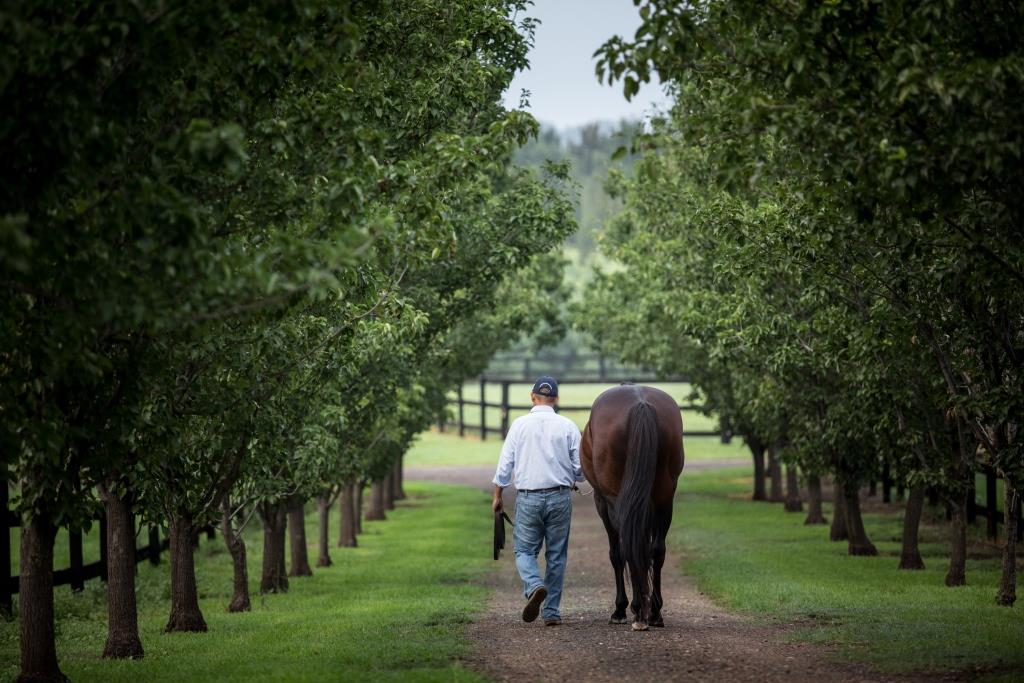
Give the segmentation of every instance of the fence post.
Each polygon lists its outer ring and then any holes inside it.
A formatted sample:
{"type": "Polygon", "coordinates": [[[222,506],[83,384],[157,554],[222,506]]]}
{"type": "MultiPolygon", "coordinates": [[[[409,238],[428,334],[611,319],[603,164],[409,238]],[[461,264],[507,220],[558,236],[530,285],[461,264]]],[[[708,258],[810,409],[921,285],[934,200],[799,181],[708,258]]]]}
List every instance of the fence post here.
{"type": "Polygon", "coordinates": [[[11,561],[9,525],[11,514],[8,508],[9,496],[6,465],[0,465],[0,531],[2,535],[0,539],[0,584],[0,609],[6,617],[12,614],[12,598],[10,588],[10,565],[11,561]]]}
{"type": "Polygon", "coordinates": [[[101,581],[106,582],[108,577],[107,535],[107,519],[106,519],[105,511],[101,513],[99,520],[99,528],[100,536],[99,540],[100,550],[100,577],[101,581]]]}
{"type": "Polygon", "coordinates": [[[996,473],[993,468],[989,467],[985,470],[986,484],[986,515],[987,525],[986,530],[988,539],[995,541],[998,537],[997,496],[997,482],[996,473]]]}
{"type": "Polygon", "coordinates": [[[503,439],[507,436],[509,424],[509,381],[503,381],[502,384],[501,411],[501,434],[503,439]]]}
{"type": "Polygon", "coordinates": [[[523,379],[526,381],[530,381],[531,373],[531,360],[529,356],[524,356],[524,364],[523,379]]]}
{"type": "Polygon", "coordinates": [[[463,387],[461,382],[457,390],[458,410],[458,433],[461,438],[465,435],[464,406],[463,387]]]}
{"type": "Polygon", "coordinates": [[[480,396],[480,436],[482,441],[486,439],[486,377],[481,377],[479,382],[480,396]]]}
{"type": "Polygon", "coordinates": [[[149,527],[149,563],[155,566],[160,565],[161,543],[160,545],[159,527],[151,524],[149,527]]]}
{"type": "Polygon", "coordinates": [[[72,592],[80,592],[84,590],[84,581],[82,577],[83,559],[83,548],[82,535],[80,530],[72,530],[69,526],[68,530],[69,538],[70,580],[70,587],[72,592]]]}
{"type": "Polygon", "coordinates": [[[599,379],[603,380],[607,380],[607,374],[605,358],[602,353],[599,357],[599,379]]]}

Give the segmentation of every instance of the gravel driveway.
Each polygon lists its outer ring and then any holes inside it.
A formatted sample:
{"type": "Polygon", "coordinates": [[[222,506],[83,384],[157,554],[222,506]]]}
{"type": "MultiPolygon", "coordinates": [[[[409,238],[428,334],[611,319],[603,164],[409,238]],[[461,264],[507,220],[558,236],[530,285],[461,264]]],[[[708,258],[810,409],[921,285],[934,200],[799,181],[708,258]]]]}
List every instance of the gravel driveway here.
{"type": "MultiPolygon", "coordinates": [[[[524,602],[513,559],[511,532],[498,571],[489,573],[486,579],[493,590],[485,614],[467,628],[473,646],[465,664],[494,680],[514,682],[559,681],[837,681],[958,680],[933,675],[896,677],[881,675],[864,666],[839,661],[826,646],[786,641],[796,624],[755,622],[714,605],[680,569],[672,547],[663,571],[663,586],[665,627],[635,634],[628,625],[608,625],[613,606],[614,588],[606,535],[590,496],[575,494],[567,571],[562,604],[563,626],[546,628],[540,619],[528,625],[519,618],[524,602]]],[[[489,490],[494,467],[409,468],[406,478],[462,484],[489,490]]],[[[743,464],[748,461],[723,460],[688,463],[686,471],[743,464]]],[[[514,494],[506,490],[506,508],[512,513],[514,494]]]]}

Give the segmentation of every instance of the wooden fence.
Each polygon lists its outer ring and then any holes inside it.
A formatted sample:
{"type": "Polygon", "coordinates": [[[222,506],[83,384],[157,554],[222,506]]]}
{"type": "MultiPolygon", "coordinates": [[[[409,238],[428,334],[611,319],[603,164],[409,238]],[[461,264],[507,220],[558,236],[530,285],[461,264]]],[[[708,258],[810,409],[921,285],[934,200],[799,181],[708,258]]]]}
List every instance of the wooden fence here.
{"type": "MultiPolygon", "coordinates": [[[[999,525],[1004,524],[1004,512],[999,507],[997,486],[998,476],[994,469],[990,467],[985,467],[978,473],[984,475],[985,505],[977,502],[976,482],[968,493],[967,512],[967,519],[969,523],[975,523],[978,518],[984,518],[986,523],[986,536],[991,540],[997,540],[999,525]]],[[[893,483],[889,476],[887,465],[881,480],[869,482],[869,496],[877,495],[877,485],[881,483],[882,501],[886,503],[892,503],[892,491],[893,483]]],[[[1024,506],[1017,504],[1017,541],[1024,540],[1024,506]]],[[[946,520],[952,519],[952,509],[947,503],[946,508],[946,520]]],[[[901,486],[897,495],[902,498],[904,492],[901,486]]]]}
{"type": "Polygon", "coordinates": [[[532,383],[538,374],[549,374],[567,383],[601,382],[686,382],[687,378],[677,375],[658,379],[651,370],[640,367],[623,364],[597,353],[578,353],[550,354],[537,355],[506,353],[494,357],[483,376],[495,383],[503,380],[532,383]]]}
{"type": "MultiPolygon", "coordinates": [[[[98,516],[100,560],[86,564],[83,561],[83,537],[81,532],[68,529],[69,547],[69,567],[53,571],[53,587],[68,585],[74,593],[84,590],[84,581],[96,578],[107,581],[107,553],[106,549],[107,529],[105,515],[98,516]]],[[[21,525],[20,517],[8,509],[9,494],[7,481],[0,483],[0,534],[0,566],[8,577],[6,581],[0,581],[0,609],[10,615],[12,607],[12,596],[19,592],[20,579],[18,575],[10,574],[11,558],[10,529],[21,525]]],[[[148,525],[147,544],[136,548],[136,564],[147,560],[154,565],[159,565],[161,553],[169,548],[169,539],[160,537],[159,526],[148,525]]],[[[214,527],[210,526],[203,529],[210,540],[215,537],[214,527]]]]}
{"type": "MultiPolygon", "coordinates": [[[[528,412],[533,406],[522,404],[512,404],[509,400],[509,385],[525,383],[520,379],[507,377],[498,379],[481,376],[479,380],[479,400],[469,400],[464,397],[462,386],[458,387],[456,397],[449,399],[448,404],[454,407],[454,420],[447,420],[438,424],[439,430],[443,432],[449,428],[455,429],[460,437],[465,436],[467,432],[479,435],[484,441],[490,433],[503,439],[507,434],[512,410],[528,412]],[[501,399],[499,403],[487,402],[487,384],[501,386],[501,399]],[[489,425],[487,421],[488,408],[500,410],[500,417],[497,424],[489,425]],[[467,407],[479,416],[479,422],[475,424],[467,422],[467,407]]],[[[684,429],[684,437],[718,437],[725,443],[730,443],[733,434],[718,430],[694,430],[688,431],[684,429]]],[[[614,380],[584,377],[559,380],[560,386],[571,384],[612,384],[614,380]]],[[[555,410],[560,413],[573,412],[589,412],[592,406],[556,405],[555,410]]],[[[652,382],[680,382],[686,380],[681,378],[658,379],[641,377],[636,380],[637,383],[652,382]]],[[[680,406],[680,411],[699,412],[702,407],[694,405],[680,406]]],[[[528,380],[531,384],[535,378],[528,380]]]]}
{"type": "MultiPolygon", "coordinates": [[[[530,375],[530,358],[523,358],[522,375],[498,377],[484,375],[479,378],[479,400],[469,400],[464,397],[462,386],[458,387],[456,397],[449,399],[449,405],[454,406],[454,420],[447,420],[438,424],[439,430],[443,432],[450,428],[456,430],[460,437],[470,434],[478,435],[481,440],[485,440],[489,434],[503,438],[507,435],[511,411],[529,411],[532,406],[512,404],[509,400],[509,387],[513,384],[532,383],[536,378],[530,375]],[[487,402],[487,385],[501,385],[501,398],[499,403],[487,402]],[[500,410],[498,424],[490,425],[487,421],[488,408],[500,410]],[[467,422],[467,408],[480,417],[478,423],[467,422]]],[[[978,504],[973,491],[968,499],[968,518],[971,523],[981,516],[986,520],[986,536],[993,540],[998,539],[998,526],[1003,523],[1003,513],[999,508],[997,490],[997,475],[991,467],[983,470],[985,477],[985,505],[978,504]]],[[[611,366],[598,366],[599,376],[572,377],[560,380],[560,385],[573,384],[605,384],[620,381],[639,383],[664,382],[685,382],[687,378],[679,376],[662,378],[637,374],[621,380],[609,378],[607,371],[611,366]]],[[[723,443],[730,443],[733,433],[714,430],[699,430],[687,431],[684,426],[684,437],[719,437],[723,443]]],[[[1024,505],[1018,505],[1017,540],[1024,540],[1024,505]]],[[[589,412],[592,406],[558,405],[556,412],[589,412]]],[[[890,503],[892,482],[886,474],[882,479],[883,500],[890,503]]],[[[700,405],[680,406],[681,411],[700,412],[700,405]]],[[[873,494],[877,483],[871,484],[873,494]]]]}

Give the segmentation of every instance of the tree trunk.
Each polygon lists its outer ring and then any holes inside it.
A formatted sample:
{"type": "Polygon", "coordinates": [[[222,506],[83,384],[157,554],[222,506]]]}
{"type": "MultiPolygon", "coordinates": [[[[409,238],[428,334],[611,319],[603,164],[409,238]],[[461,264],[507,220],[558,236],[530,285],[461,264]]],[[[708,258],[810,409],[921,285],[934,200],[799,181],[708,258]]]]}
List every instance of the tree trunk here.
{"type": "Polygon", "coordinates": [[[883,497],[883,503],[892,503],[891,487],[892,489],[892,482],[890,465],[887,459],[883,465],[882,477],[883,497]]]}
{"type": "Polygon", "coordinates": [[[222,502],[222,534],[232,559],[233,567],[233,597],[228,607],[228,612],[233,613],[243,612],[251,610],[248,580],[246,545],[240,532],[236,533],[231,516],[231,505],[229,500],[226,496],[222,502]]]}
{"type": "Polygon", "coordinates": [[[19,603],[21,671],[17,681],[22,682],[67,681],[59,666],[56,653],[53,590],[53,557],[56,528],[47,518],[39,517],[26,521],[21,529],[19,603]]]}
{"type": "Polygon", "coordinates": [[[262,502],[259,509],[261,520],[263,524],[263,532],[264,544],[260,590],[261,594],[285,592],[288,590],[288,580],[284,568],[286,513],[284,505],[280,503],[274,504],[262,502]]]}
{"type": "Polygon", "coordinates": [[[341,512],[340,535],[338,543],[339,547],[357,547],[356,525],[357,521],[356,512],[356,483],[345,483],[342,487],[340,508],[341,512]]]}
{"type": "Polygon", "coordinates": [[[765,454],[765,447],[758,441],[752,439],[747,442],[752,455],[754,468],[754,486],[752,499],[755,501],[763,501],[767,500],[766,487],[765,454]]]}
{"type": "Polygon", "coordinates": [[[144,652],[139,635],[135,586],[135,521],[130,502],[124,498],[101,490],[107,525],[106,545],[107,569],[108,634],[103,653],[103,658],[143,658],[144,652]]]}
{"type": "Polygon", "coordinates": [[[331,492],[329,491],[325,494],[317,497],[319,515],[318,554],[317,566],[321,567],[332,566],[332,561],[329,552],[329,518],[331,503],[331,492]]]}
{"type": "Polygon", "coordinates": [[[394,500],[403,500],[407,498],[407,496],[404,490],[404,470],[403,472],[404,455],[398,458],[395,467],[395,487],[394,500]]]}
{"type": "Polygon", "coordinates": [[[375,480],[371,486],[370,505],[365,515],[365,520],[382,520],[386,519],[385,508],[384,484],[382,480],[375,480]]]}
{"type": "Polygon", "coordinates": [[[1005,488],[1004,508],[1005,538],[1000,586],[996,601],[998,605],[1012,606],[1016,599],[1016,551],[1018,516],[1018,507],[1021,501],[1016,488],[1012,486],[1010,480],[1004,480],[1005,488]]]}
{"type": "Polygon", "coordinates": [[[848,555],[873,556],[878,554],[876,547],[872,544],[867,535],[864,527],[860,507],[859,492],[856,486],[850,486],[843,489],[844,493],[848,540],[848,555]]]}
{"type": "Polygon", "coordinates": [[[355,533],[358,535],[363,533],[363,509],[365,482],[360,482],[355,483],[355,490],[353,519],[355,523],[355,533]]]}
{"type": "Polygon", "coordinates": [[[953,495],[951,500],[952,508],[952,516],[950,528],[951,538],[950,567],[945,578],[945,585],[951,587],[966,585],[966,570],[967,532],[966,510],[967,494],[966,490],[957,490],[953,495]]]}
{"type": "Polygon", "coordinates": [[[351,507],[354,503],[352,488],[353,485],[348,483],[342,483],[339,498],[339,506],[338,510],[339,514],[339,535],[337,543],[337,547],[346,547],[346,536],[345,531],[346,519],[351,518],[351,507]]]}
{"type": "Polygon", "coordinates": [[[170,522],[171,608],[169,620],[165,628],[165,632],[207,632],[207,626],[199,607],[194,561],[192,537],[193,533],[193,522],[191,518],[180,515],[172,515],[170,522]]]}
{"type": "Polygon", "coordinates": [[[399,498],[399,482],[400,464],[397,460],[392,467],[388,479],[388,484],[390,488],[390,498],[392,502],[392,507],[388,509],[394,509],[394,504],[399,498]]]}
{"type": "Polygon", "coordinates": [[[833,517],[830,529],[830,541],[840,541],[847,540],[848,536],[846,516],[846,503],[842,485],[836,479],[833,482],[834,495],[833,502],[833,517]]]}
{"type": "Polygon", "coordinates": [[[297,577],[313,576],[308,557],[308,550],[305,531],[305,517],[304,502],[299,496],[293,496],[289,499],[288,512],[288,531],[291,555],[291,570],[288,576],[297,577]]]}
{"type": "Polygon", "coordinates": [[[918,536],[919,526],[924,504],[925,494],[925,489],[923,485],[919,484],[912,487],[906,505],[903,525],[902,548],[899,569],[914,570],[924,570],[925,566],[919,550],[918,536]]]}
{"type": "Polygon", "coordinates": [[[394,491],[393,482],[393,467],[382,480],[381,483],[384,507],[385,510],[395,510],[395,505],[393,495],[394,491]]]}
{"type": "Polygon", "coordinates": [[[818,525],[828,523],[822,511],[823,503],[822,498],[821,481],[819,475],[808,475],[808,482],[809,504],[808,514],[805,520],[805,525],[818,525]]]}
{"type": "Polygon", "coordinates": [[[787,464],[786,469],[786,498],[784,508],[787,512],[800,512],[803,510],[800,495],[798,475],[796,466],[791,464],[787,464]]]}
{"type": "Polygon", "coordinates": [[[767,452],[768,456],[768,475],[771,477],[769,502],[783,502],[784,498],[782,480],[782,471],[781,464],[776,455],[774,448],[768,448],[767,452]]]}

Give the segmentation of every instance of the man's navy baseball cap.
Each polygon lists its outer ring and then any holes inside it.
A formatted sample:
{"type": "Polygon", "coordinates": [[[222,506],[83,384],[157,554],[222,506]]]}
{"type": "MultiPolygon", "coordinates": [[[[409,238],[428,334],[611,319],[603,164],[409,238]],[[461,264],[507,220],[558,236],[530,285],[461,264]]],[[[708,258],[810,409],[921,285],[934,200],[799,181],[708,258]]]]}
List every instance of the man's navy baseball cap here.
{"type": "Polygon", "coordinates": [[[541,396],[552,398],[558,396],[558,385],[556,379],[550,376],[545,375],[538,378],[533,386],[532,393],[541,396]]]}

